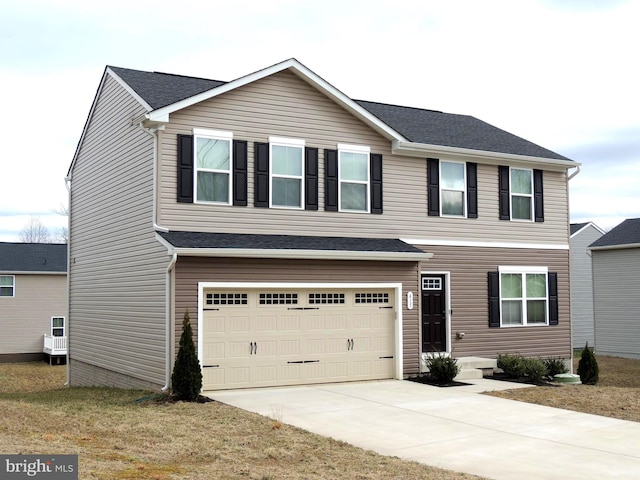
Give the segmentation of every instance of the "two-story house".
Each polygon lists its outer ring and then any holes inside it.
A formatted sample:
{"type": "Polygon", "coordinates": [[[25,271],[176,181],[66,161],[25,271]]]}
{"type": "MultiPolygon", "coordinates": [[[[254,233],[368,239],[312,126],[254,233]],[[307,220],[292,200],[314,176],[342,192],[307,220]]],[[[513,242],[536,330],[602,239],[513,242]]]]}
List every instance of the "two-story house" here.
{"type": "Polygon", "coordinates": [[[107,385],[160,388],[168,386],[184,313],[189,311],[206,390],[404,377],[420,372],[423,353],[443,352],[458,358],[473,356],[492,358],[502,352],[571,358],[569,267],[568,177],[578,163],[472,117],[352,99],[293,58],[229,82],[106,67],[68,174],[70,189],[70,382],[75,385],[107,385]]]}

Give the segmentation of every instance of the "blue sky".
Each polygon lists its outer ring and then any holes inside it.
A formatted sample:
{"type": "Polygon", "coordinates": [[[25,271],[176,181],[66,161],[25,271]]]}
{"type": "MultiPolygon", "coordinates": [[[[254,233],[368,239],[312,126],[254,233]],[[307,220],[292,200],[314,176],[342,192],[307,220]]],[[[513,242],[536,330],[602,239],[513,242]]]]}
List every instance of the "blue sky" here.
{"type": "Polygon", "coordinates": [[[435,0],[213,1],[67,1],[0,0],[0,129],[3,133],[0,182],[0,241],[17,241],[30,216],[38,216],[54,235],[67,220],[53,212],[68,200],[64,180],[105,65],[182,74],[229,81],[293,56],[349,97],[472,115],[582,163],[582,172],[570,182],[571,222],[593,221],[607,230],[626,218],[640,217],[640,71],[637,67],[639,1],[593,0],[435,0]]]}

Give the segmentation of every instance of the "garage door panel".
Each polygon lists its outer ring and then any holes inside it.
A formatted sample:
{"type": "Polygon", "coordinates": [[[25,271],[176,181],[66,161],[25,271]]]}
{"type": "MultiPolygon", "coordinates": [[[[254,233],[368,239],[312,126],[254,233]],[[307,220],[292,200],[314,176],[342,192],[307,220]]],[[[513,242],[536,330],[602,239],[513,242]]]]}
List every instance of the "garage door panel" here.
{"type": "Polygon", "coordinates": [[[243,290],[241,300],[234,304],[220,304],[218,310],[205,310],[202,315],[203,365],[218,368],[203,368],[203,388],[207,390],[261,386],[289,385],[371,379],[394,378],[394,332],[395,310],[380,308],[379,299],[383,298],[387,305],[393,301],[393,291],[378,290],[367,297],[366,289],[347,289],[342,293],[334,293],[321,297],[318,291],[293,290],[287,289],[285,294],[279,294],[276,288],[268,290],[243,290]],[[356,291],[361,293],[361,303],[356,302],[356,291]],[[379,357],[391,357],[384,360],[379,357]]]}

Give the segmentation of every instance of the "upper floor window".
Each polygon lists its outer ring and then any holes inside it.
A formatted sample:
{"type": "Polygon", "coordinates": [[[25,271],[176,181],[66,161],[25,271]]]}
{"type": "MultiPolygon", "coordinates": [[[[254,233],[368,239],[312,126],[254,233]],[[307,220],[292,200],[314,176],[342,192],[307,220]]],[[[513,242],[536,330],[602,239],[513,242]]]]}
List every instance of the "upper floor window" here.
{"type": "Polygon", "coordinates": [[[270,137],[270,184],[271,195],[270,202],[271,207],[303,208],[304,194],[304,140],[270,137]]]}
{"type": "Polygon", "coordinates": [[[533,220],[533,171],[529,169],[525,169],[511,168],[510,172],[511,202],[511,218],[517,220],[533,220]]]}
{"type": "Polygon", "coordinates": [[[339,164],[338,169],[339,181],[338,200],[341,211],[369,212],[370,204],[369,200],[370,192],[370,147],[351,145],[344,145],[338,144],[338,160],[339,164]]]}
{"type": "Polygon", "coordinates": [[[51,332],[52,336],[61,337],[65,336],[65,327],[64,323],[65,319],[64,317],[52,317],[51,322],[51,332]]]}
{"type": "Polygon", "coordinates": [[[441,215],[446,216],[465,216],[466,212],[465,206],[466,190],[466,185],[465,164],[458,162],[450,162],[442,161],[440,164],[440,185],[441,207],[441,215]]]}
{"type": "Polygon", "coordinates": [[[195,145],[195,181],[196,201],[227,204],[231,204],[232,176],[232,133],[200,129],[194,129],[195,145]]]}
{"type": "Polygon", "coordinates": [[[0,275],[0,297],[15,297],[15,277],[12,275],[0,275]]]}

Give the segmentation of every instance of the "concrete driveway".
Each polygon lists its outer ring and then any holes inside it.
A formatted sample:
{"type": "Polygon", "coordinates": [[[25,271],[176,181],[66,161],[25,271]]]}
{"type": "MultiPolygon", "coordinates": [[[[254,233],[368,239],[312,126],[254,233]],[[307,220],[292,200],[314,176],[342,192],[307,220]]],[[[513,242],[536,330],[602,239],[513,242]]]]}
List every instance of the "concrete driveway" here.
{"type": "Polygon", "coordinates": [[[212,392],[207,395],[215,400],[282,421],[321,435],[338,439],[365,449],[455,471],[469,473],[495,479],[640,479],[640,423],[625,421],[502,399],[478,394],[485,391],[520,387],[520,385],[484,379],[466,381],[470,386],[440,388],[407,381],[395,380],[212,392]]]}

